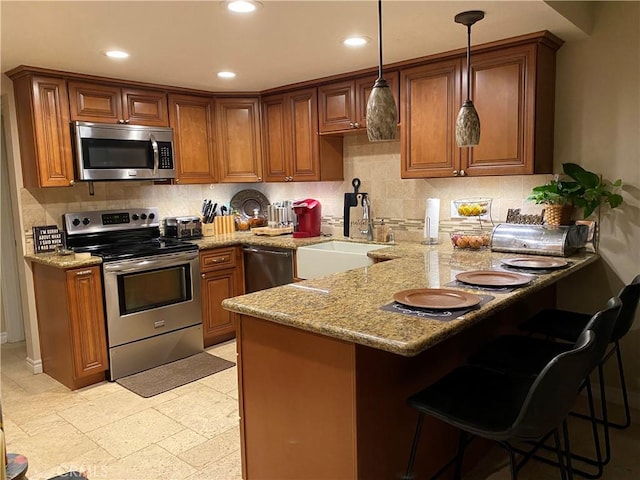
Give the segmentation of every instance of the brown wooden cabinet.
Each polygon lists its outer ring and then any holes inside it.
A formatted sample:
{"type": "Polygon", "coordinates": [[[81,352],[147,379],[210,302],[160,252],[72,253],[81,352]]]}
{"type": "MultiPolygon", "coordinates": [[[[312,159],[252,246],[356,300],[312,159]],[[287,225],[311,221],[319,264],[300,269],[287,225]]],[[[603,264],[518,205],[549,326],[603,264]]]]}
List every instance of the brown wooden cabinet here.
{"type": "Polygon", "coordinates": [[[499,42],[471,54],[471,97],[480,117],[481,131],[480,144],[475,147],[459,149],[455,143],[455,120],[466,91],[466,65],[462,56],[438,61],[401,71],[402,137],[402,178],[463,176],[539,174],[552,172],[555,81],[555,53],[562,42],[551,34],[543,33],[521,37],[515,43],[499,42]]]}
{"type": "Polygon", "coordinates": [[[401,134],[401,178],[440,177],[455,176],[460,168],[461,153],[455,142],[455,123],[457,112],[460,106],[461,64],[460,58],[435,62],[401,71],[401,122],[403,126],[401,134]]]}
{"type": "Polygon", "coordinates": [[[170,125],[173,129],[174,135],[174,147],[176,170],[176,177],[175,182],[181,184],[212,183],[217,182],[216,171],[214,136],[214,104],[211,97],[204,97],[187,95],[169,94],[169,103],[170,125]]]}
{"type": "Polygon", "coordinates": [[[541,43],[523,45],[480,53],[472,57],[471,75],[472,97],[481,121],[481,135],[480,144],[473,148],[463,149],[462,168],[468,175],[508,175],[542,173],[551,173],[553,165],[554,96],[555,72],[555,47],[541,43]]]}
{"type": "Polygon", "coordinates": [[[105,372],[108,368],[107,346],[100,267],[96,266],[66,270],[51,266],[33,263],[33,272],[40,343],[44,372],[72,390],[105,380],[105,372]]]}
{"type": "Polygon", "coordinates": [[[243,256],[241,247],[237,246],[202,251],[200,255],[202,302],[203,334],[204,346],[207,347],[234,337],[237,322],[238,314],[227,311],[220,306],[223,299],[244,294],[243,256]]]}
{"type": "Polygon", "coordinates": [[[20,137],[20,153],[22,164],[23,183],[25,187],[65,187],[73,184],[74,174],[71,140],[68,98],[66,80],[59,78],[33,75],[18,71],[15,76],[9,75],[13,81],[17,120],[20,137]]]}
{"type": "Polygon", "coordinates": [[[161,91],[149,90],[105,84],[75,81],[69,81],[69,99],[72,121],[82,121],[108,123],[117,123],[156,126],[168,126],[167,95],[161,91]]]}
{"type": "MultiPolygon", "coordinates": [[[[325,85],[318,87],[319,107],[319,127],[320,133],[342,133],[366,130],[366,109],[369,96],[374,83],[378,77],[376,74],[360,78],[325,85]]],[[[390,85],[397,105],[399,108],[398,95],[398,72],[384,73],[384,77],[390,85]]]]}
{"type": "Polygon", "coordinates": [[[318,135],[317,92],[315,88],[311,88],[283,94],[271,95],[262,98],[262,121],[264,164],[264,180],[274,182],[299,181],[343,180],[343,164],[342,137],[322,137],[318,135]]]}
{"type": "Polygon", "coordinates": [[[217,162],[220,182],[262,182],[262,154],[260,116],[260,104],[259,97],[253,98],[216,98],[217,148],[217,162]]]}

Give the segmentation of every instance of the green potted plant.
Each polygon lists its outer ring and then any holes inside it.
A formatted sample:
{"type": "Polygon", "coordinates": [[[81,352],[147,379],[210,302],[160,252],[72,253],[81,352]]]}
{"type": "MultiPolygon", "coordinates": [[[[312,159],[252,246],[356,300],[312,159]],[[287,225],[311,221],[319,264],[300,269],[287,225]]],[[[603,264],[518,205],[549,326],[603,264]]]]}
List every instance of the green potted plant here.
{"type": "Polygon", "coordinates": [[[564,180],[557,175],[547,184],[535,187],[527,199],[539,204],[546,204],[545,215],[548,224],[564,225],[570,224],[576,208],[583,208],[583,219],[590,217],[594,211],[604,204],[608,204],[610,208],[615,208],[621,205],[623,201],[622,196],[614,192],[622,185],[622,181],[619,179],[612,183],[574,163],[563,163],[563,173],[570,179],[564,180]]]}

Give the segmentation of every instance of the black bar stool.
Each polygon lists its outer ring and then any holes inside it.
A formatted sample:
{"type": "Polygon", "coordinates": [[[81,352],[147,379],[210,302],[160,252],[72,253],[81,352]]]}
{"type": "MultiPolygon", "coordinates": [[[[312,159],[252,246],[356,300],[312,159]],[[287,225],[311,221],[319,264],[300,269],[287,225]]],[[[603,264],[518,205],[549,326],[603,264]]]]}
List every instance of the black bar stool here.
{"type": "MultiPolygon", "coordinates": [[[[498,373],[531,377],[536,377],[549,361],[557,355],[574,347],[574,345],[563,342],[557,342],[529,336],[517,335],[505,335],[494,340],[481,350],[469,358],[468,362],[473,365],[490,369],[498,373]]],[[[594,366],[601,369],[601,361],[604,355],[616,325],[622,309],[622,304],[619,298],[613,297],[608,302],[606,308],[589,318],[580,335],[588,330],[595,331],[597,348],[599,356],[594,366]]],[[[589,478],[598,478],[602,475],[604,467],[610,458],[610,444],[608,430],[605,429],[605,440],[606,456],[602,457],[597,423],[590,380],[588,374],[581,388],[586,388],[590,414],[589,418],[592,422],[592,432],[594,440],[595,458],[591,458],[579,455],[572,455],[576,459],[596,467],[596,472],[588,472],[577,469],[573,470],[582,476],[589,478]]],[[[535,457],[542,461],[546,461],[545,457],[535,457]]],[[[606,409],[602,412],[606,420],[606,409]]]]}
{"type": "MultiPolygon", "coordinates": [[[[637,275],[631,283],[622,288],[618,296],[622,303],[622,308],[611,337],[609,349],[601,361],[601,368],[615,352],[617,359],[617,366],[623,399],[625,418],[621,424],[607,420],[608,426],[621,429],[629,427],[631,422],[629,403],[620,345],[620,341],[628,332],[632,326],[640,299],[640,275],[637,275]]],[[[520,328],[527,331],[571,342],[576,340],[589,321],[591,317],[587,314],[554,309],[548,309],[539,313],[523,324],[520,328]]],[[[604,386],[603,368],[599,369],[600,376],[599,381],[600,385],[604,386]]],[[[606,410],[606,399],[603,388],[601,392],[603,406],[606,410]]],[[[584,415],[578,414],[578,416],[585,417],[584,415]]]]}
{"type": "MultiPolygon", "coordinates": [[[[412,479],[413,466],[421,433],[424,415],[429,415],[461,429],[458,453],[455,460],[455,479],[461,479],[463,455],[469,434],[497,441],[509,454],[512,480],[516,480],[518,470],[529,459],[528,455],[518,464],[511,442],[526,440],[544,441],[553,434],[562,478],[572,479],[570,448],[566,434],[566,417],[588,372],[593,369],[601,357],[595,332],[589,331],[583,333],[574,348],[560,354],[552,359],[536,377],[521,375],[510,375],[477,366],[467,365],[458,368],[434,384],[410,397],[407,404],[420,411],[404,480],[412,479]],[[565,434],[564,454],[558,430],[561,425],[565,434]]],[[[439,476],[454,461],[449,463],[432,478],[439,476]]]]}

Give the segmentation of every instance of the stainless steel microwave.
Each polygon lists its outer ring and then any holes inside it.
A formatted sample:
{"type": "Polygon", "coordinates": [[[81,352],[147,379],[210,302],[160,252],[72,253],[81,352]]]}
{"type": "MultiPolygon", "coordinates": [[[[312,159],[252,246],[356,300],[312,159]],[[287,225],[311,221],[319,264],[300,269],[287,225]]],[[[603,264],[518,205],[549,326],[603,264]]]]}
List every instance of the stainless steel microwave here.
{"type": "Polygon", "coordinates": [[[89,181],[112,180],[158,180],[175,178],[173,138],[173,129],[164,127],[154,127],[120,124],[105,124],[82,122],[75,122],[73,125],[77,180],[89,181]]]}

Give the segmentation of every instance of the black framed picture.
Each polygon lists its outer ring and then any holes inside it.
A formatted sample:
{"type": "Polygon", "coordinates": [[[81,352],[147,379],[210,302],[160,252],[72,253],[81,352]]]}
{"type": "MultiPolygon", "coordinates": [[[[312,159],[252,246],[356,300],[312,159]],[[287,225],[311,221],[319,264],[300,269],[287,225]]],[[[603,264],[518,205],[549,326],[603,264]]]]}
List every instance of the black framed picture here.
{"type": "Polygon", "coordinates": [[[65,247],[65,233],[59,230],[56,225],[52,225],[48,226],[36,226],[32,227],[33,231],[34,251],[37,253],[54,252],[57,246],[65,247]]]}

